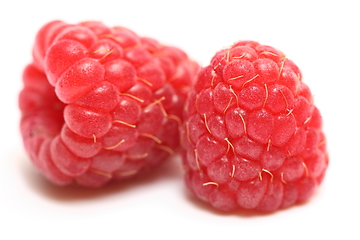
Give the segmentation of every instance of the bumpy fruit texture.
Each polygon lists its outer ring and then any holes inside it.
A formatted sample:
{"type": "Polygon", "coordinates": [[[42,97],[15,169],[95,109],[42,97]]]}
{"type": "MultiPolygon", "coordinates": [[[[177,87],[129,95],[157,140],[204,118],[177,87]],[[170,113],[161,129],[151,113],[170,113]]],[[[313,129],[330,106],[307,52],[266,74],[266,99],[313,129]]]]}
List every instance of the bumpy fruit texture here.
{"type": "Polygon", "coordinates": [[[99,187],[114,179],[122,179],[135,176],[147,169],[158,165],[179,149],[180,142],[179,129],[182,119],[183,105],[193,78],[199,66],[189,59],[183,51],[177,48],[163,45],[153,39],[141,37],[129,29],[118,27],[110,28],[99,22],[85,22],[73,25],[58,21],[54,21],[47,24],[38,32],[33,50],[33,62],[26,67],[23,74],[24,87],[19,96],[19,105],[22,113],[21,124],[21,131],[25,147],[34,165],[52,182],[61,185],[73,183],[89,187],[99,187]]]}
{"type": "Polygon", "coordinates": [[[298,67],[282,53],[274,48],[251,41],[241,41],[228,48],[217,52],[209,65],[201,70],[197,78],[194,89],[190,94],[185,109],[186,114],[182,130],[184,146],[183,161],[186,171],[186,184],[197,197],[220,210],[229,211],[241,208],[262,211],[272,211],[306,201],[315,191],[323,179],[328,163],[325,137],[322,131],[322,119],[318,109],[314,105],[311,92],[302,80],[302,75],[298,67]]]}

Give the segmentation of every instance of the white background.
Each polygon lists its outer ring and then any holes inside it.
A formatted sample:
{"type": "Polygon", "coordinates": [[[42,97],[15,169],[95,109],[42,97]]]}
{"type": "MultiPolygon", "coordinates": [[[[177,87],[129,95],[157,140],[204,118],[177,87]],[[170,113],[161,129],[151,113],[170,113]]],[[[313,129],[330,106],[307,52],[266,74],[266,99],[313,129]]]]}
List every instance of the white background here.
{"type": "Polygon", "coordinates": [[[360,140],[359,119],[360,20],[357,1],[275,1],[225,1],[162,1],[158,0],[144,1],[129,0],[125,1],[89,0],[84,1],[70,0],[53,1],[27,0],[9,0],[0,2],[0,112],[0,239],[204,239],[341,239],[359,239],[358,233],[360,208],[359,179],[360,162],[359,151],[360,140]],[[164,43],[180,47],[201,64],[206,66],[216,51],[239,40],[253,40],[276,47],[282,51],[299,66],[315,97],[315,104],[320,108],[324,121],[324,130],[327,135],[330,163],[324,183],[318,192],[308,203],[270,214],[256,215],[242,212],[220,213],[194,199],[185,189],[182,170],[176,168],[181,164],[177,156],[144,179],[111,185],[101,189],[59,188],[45,181],[32,166],[23,148],[19,132],[19,113],[17,103],[17,96],[22,87],[21,76],[24,66],[31,61],[31,50],[35,35],[42,25],[56,19],[72,23],[88,20],[102,21],[109,26],[121,25],[130,28],[140,35],[153,37],[164,43]]]}

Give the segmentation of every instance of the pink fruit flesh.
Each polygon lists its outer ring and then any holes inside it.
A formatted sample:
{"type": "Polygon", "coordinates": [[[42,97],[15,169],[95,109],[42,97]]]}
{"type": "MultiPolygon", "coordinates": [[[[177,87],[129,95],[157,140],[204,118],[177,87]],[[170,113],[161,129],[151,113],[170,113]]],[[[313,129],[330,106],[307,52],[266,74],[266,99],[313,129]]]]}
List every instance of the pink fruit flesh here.
{"type": "Polygon", "coordinates": [[[184,126],[182,130],[184,151],[183,160],[185,167],[187,185],[196,196],[220,210],[229,211],[239,208],[252,209],[260,211],[274,211],[309,199],[320,184],[327,168],[328,162],[325,137],[322,131],[321,116],[313,102],[310,90],[302,81],[302,75],[298,67],[280,52],[272,47],[249,41],[241,41],[229,48],[219,51],[212,59],[211,64],[200,71],[186,104],[184,126]]]}
{"type": "Polygon", "coordinates": [[[186,95],[198,68],[197,64],[190,60],[182,50],[162,45],[153,39],[140,37],[131,30],[118,27],[110,28],[98,22],[85,22],[73,25],[59,21],[55,21],[45,25],[38,33],[33,50],[33,63],[27,66],[23,75],[24,88],[19,95],[19,107],[22,113],[21,130],[25,146],[35,167],[47,178],[56,184],[64,185],[74,183],[88,187],[99,187],[115,179],[123,179],[138,175],[145,169],[157,166],[180,148],[179,125],[182,120],[182,111],[186,95]]]}

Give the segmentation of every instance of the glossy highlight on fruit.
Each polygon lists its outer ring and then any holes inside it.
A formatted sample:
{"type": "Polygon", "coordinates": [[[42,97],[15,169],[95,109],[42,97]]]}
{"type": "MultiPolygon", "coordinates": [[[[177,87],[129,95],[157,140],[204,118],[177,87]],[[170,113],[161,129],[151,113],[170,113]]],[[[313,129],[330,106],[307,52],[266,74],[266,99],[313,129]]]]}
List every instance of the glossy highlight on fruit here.
{"type": "Polygon", "coordinates": [[[302,74],[297,66],[282,53],[275,48],[252,41],[241,41],[216,53],[209,65],[200,70],[194,88],[190,93],[185,109],[185,116],[182,132],[182,136],[184,148],[183,157],[186,184],[193,194],[219,210],[230,211],[237,209],[252,209],[265,212],[273,211],[306,201],[311,197],[323,180],[328,164],[325,135],[322,130],[322,118],[318,109],[314,104],[310,90],[303,80],[302,74]]]}
{"type": "Polygon", "coordinates": [[[37,34],[33,50],[33,60],[25,69],[23,75],[24,86],[19,96],[19,106],[22,114],[20,126],[25,148],[36,168],[54,184],[65,185],[72,183],[88,187],[100,187],[114,179],[124,179],[139,175],[147,169],[158,165],[180,149],[179,129],[182,121],[183,106],[188,92],[198,68],[197,64],[178,48],[164,45],[153,39],[139,36],[134,32],[124,27],[108,27],[100,22],[84,22],[77,24],[70,24],[60,21],[52,21],[43,26],[37,34]]]}

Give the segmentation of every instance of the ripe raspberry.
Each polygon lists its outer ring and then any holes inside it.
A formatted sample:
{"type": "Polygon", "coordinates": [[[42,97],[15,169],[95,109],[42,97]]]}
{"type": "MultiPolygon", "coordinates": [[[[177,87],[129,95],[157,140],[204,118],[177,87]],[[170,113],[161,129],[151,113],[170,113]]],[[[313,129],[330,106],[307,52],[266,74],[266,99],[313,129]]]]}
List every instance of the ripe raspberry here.
{"type": "Polygon", "coordinates": [[[189,59],[183,51],[175,47],[165,46],[150,38],[140,37],[132,31],[121,27],[109,28],[99,22],[85,22],[73,25],[58,21],[54,21],[45,25],[37,35],[33,51],[34,61],[26,67],[23,76],[24,87],[19,96],[19,106],[22,112],[21,131],[25,147],[34,165],[51,181],[62,186],[74,182],[80,185],[90,187],[99,187],[114,179],[123,179],[137,175],[145,169],[158,165],[170,155],[177,151],[180,145],[179,124],[181,124],[183,107],[188,90],[199,65],[189,59]]]}
{"type": "Polygon", "coordinates": [[[311,196],[322,181],[328,164],[325,137],[322,131],[322,119],[318,109],[314,105],[310,90],[302,81],[302,75],[298,67],[278,50],[252,41],[241,41],[226,49],[217,52],[209,65],[199,72],[194,88],[190,94],[185,109],[185,116],[182,133],[184,146],[183,161],[186,171],[185,179],[188,187],[197,197],[221,210],[228,211],[239,208],[263,211],[272,211],[305,201],[311,196]]]}

